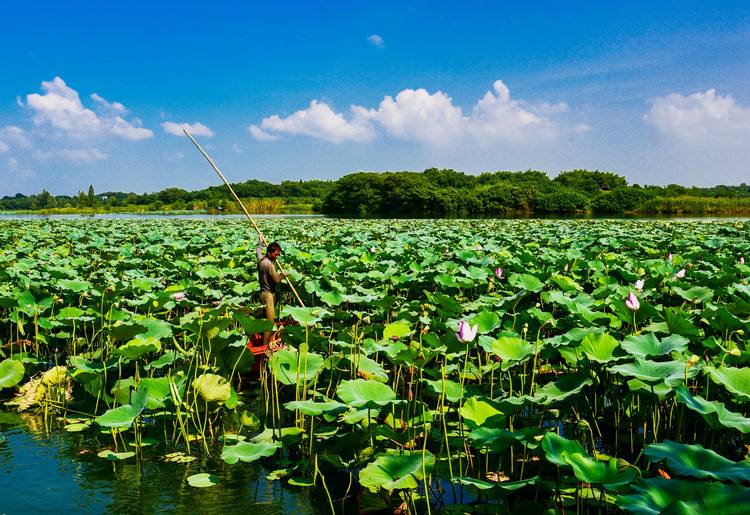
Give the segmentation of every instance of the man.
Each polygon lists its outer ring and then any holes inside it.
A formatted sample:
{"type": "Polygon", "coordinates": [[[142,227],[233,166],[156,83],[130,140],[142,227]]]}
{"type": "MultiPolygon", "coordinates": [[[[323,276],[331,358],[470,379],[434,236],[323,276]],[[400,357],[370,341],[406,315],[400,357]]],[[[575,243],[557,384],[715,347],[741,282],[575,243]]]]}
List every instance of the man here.
{"type": "MultiPolygon", "coordinates": [[[[266,319],[271,322],[275,322],[275,293],[276,287],[288,274],[285,272],[280,275],[277,274],[274,263],[282,251],[279,243],[274,241],[268,245],[265,255],[262,253],[263,243],[262,239],[259,240],[256,252],[258,263],[258,278],[261,292],[260,299],[266,319]]],[[[272,338],[273,332],[264,332],[263,339],[263,345],[268,345],[272,338]]]]}

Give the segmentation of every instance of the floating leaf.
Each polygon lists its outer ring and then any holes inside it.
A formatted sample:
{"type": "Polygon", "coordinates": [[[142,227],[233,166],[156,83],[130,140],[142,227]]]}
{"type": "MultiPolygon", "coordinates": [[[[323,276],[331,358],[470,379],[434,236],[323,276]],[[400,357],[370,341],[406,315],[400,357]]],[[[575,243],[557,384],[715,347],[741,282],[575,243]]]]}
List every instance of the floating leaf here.
{"type": "Polygon", "coordinates": [[[220,483],[218,476],[212,474],[206,473],[199,473],[187,477],[187,481],[190,486],[198,488],[205,488],[213,486],[220,483]]]}

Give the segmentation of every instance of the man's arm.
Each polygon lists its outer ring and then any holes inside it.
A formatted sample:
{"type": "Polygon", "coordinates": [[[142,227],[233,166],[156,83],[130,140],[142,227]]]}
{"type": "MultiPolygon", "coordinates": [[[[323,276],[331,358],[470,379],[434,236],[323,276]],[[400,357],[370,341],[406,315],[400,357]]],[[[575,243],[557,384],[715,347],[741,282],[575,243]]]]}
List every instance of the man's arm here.
{"type": "Polygon", "coordinates": [[[260,262],[260,261],[263,257],[264,253],[263,252],[263,243],[262,239],[259,238],[258,243],[256,250],[257,261],[260,262]]]}

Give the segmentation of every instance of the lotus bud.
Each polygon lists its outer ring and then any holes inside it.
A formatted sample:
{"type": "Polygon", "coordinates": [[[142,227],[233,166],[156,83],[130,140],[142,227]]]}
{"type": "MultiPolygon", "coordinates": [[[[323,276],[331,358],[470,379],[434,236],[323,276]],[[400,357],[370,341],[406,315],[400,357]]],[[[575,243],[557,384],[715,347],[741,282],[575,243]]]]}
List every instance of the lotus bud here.
{"type": "Polygon", "coordinates": [[[673,254],[670,252],[668,255],[667,260],[671,262],[673,257],[673,254]]]}
{"type": "Polygon", "coordinates": [[[642,279],[640,279],[635,282],[635,287],[638,292],[640,292],[643,290],[644,284],[644,280],[642,279]]]}
{"type": "Polygon", "coordinates": [[[568,272],[569,268],[569,266],[567,262],[564,266],[564,271],[567,272],[568,272]]]}
{"type": "Polygon", "coordinates": [[[677,278],[683,278],[685,275],[685,269],[683,268],[675,274],[677,278]]]}
{"type": "Polygon", "coordinates": [[[744,265],[745,264],[745,260],[744,256],[741,256],[739,260],[740,264],[744,265]]]}
{"type": "Polygon", "coordinates": [[[375,253],[376,252],[376,248],[375,246],[371,246],[369,250],[370,250],[371,253],[375,253]]]}
{"type": "Polygon", "coordinates": [[[640,309],[640,304],[635,294],[631,291],[625,301],[625,304],[627,308],[633,310],[631,311],[636,311],[640,309]]]}
{"type": "Polygon", "coordinates": [[[469,323],[464,320],[461,320],[458,332],[455,333],[457,340],[462,343],[468,343],[474,340],[476,336],[478,328],[478,325],[470,326],[469,323]]]}
{"type": "Polygon", "coordinates": [[[737,348],[736,347],[729,351],[730,356],[731,355],[737,357],[741,355],[741,351],[737,348]]]}
{"type": "Polygon", "coordinates": [[[499,279],[501,279],[503,275],[503,269],[499,267],[495,269],[495,276],[499,279]]]}
{"type": "Polygon", "coordinates": [[[700,357],[696,355],[692,355],[689,359],[687,364],[687,368],[689,368],[696,365],[700,360],[700,357]]]}

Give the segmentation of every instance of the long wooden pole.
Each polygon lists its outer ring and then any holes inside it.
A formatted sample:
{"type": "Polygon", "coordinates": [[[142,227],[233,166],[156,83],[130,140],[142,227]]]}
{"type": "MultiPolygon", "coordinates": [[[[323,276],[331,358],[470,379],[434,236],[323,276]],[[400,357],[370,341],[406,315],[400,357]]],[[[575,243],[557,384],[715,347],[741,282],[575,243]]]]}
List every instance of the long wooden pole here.
{"type": "MultiPolygon", "coordinates": [[[[210,164],[225,184],[234,198],[238,203],[245,215],[252,225],[258,234],[263,244],[266,246],[268,245],[267,241],[260,229],[243,204],[238,196],[212,159],[203,149],[188,131],[183,127],[183,131],[210,164]]],[[[305,306],[302,300],[289,277],[287,276],[287,281],[297,300],[302,307],[305,306]]],[[[280,271],[284,274],[284,270],[281,264],[277,261],[280,271]]]]}

